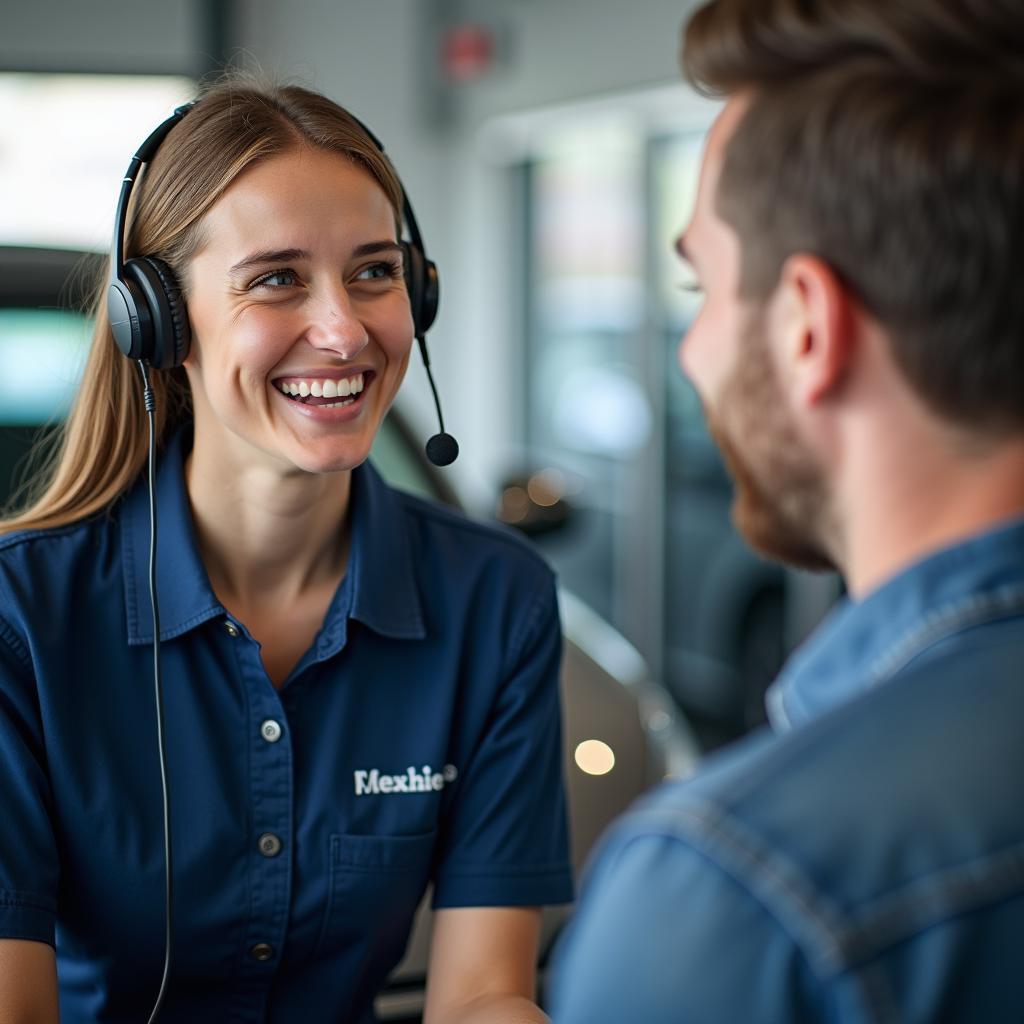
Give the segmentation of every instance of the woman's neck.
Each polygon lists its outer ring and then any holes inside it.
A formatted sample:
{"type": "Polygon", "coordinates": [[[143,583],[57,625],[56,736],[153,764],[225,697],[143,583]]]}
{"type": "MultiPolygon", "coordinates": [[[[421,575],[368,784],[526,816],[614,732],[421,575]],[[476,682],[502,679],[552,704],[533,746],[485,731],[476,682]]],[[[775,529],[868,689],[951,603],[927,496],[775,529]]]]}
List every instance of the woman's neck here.
{"type": "Polygon", "coordinates": [[[311,588],[333,590],[344,575],[348,556],[348,511],[352,473],[315,474],[279,467],[257,459],[239,469],[197,444],[186,463],[185,476],[201,556],[217,596],[227,606],[240,611],[268,600],[278,604],[293,600],[311,588]]]}

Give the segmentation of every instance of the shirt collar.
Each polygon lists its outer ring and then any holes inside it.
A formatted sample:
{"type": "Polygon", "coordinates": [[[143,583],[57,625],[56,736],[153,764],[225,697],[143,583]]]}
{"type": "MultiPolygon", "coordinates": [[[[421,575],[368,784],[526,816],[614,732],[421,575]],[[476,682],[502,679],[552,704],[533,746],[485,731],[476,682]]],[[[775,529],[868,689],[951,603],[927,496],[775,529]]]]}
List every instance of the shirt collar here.
{"type": "Polygon", "coordinates": [[[888,678],[931,645],[958,630],[1005,615],[1024,612],[1024,520],[1016,520],[937,552],[910,567],[859,601],[843,599],[805,643],[791,657],[768,692],[767,707],[770,720],[777,732],[808,722],[888,678]]]}
{"type": "Polygon", "coordinates": [[[347,618],[356,619],[382,635],[398,639],[423,639],[426,633],[414,560],[409,520],[400,495],[387,485],[373,466],[367,462],[353,470],[350,494],[352,525],[348,570],[345,579],[335,596],[316,645],[317,656],[322,659],[334,653],[344,644],[347,618]]]}
{"type": "MultiPolygon", "coordinates": [[[[204,566],[199,557],[192,517],[184,482],[184,461],[191,448],[191,430],[183,429],[173,435],[157,467],[155,486],[157,513],[157,591],[159,602],[161,642],[175,637],[211,618],[225,613],[211,586],[204,566]]],[[[152,643],[153,629],[149,580],[150,529],[148,488],[145,471],[124,500],[122,515],[122,553],[129,645],[152,643]]]]}
{"type": "MultiPolygon", "coordinates": [[[[393,491],[368,462],[353,471],[351,497],[352,533],[348,571],[331,604],[315,648],[318,658],[327,657],[345,644],[347,617],[355,618],[382,635],[418,640],[426,635],[407,519],[400,495],[393,491]]],[[[158,517],[157,548],[157,590],[159,601],[161,642],[170,639],[226,612],[214,593],[199,554],[184,479],[184,462],[191,445],[191,431],[183,428],[171,438],[155,474],[158,517]]],[[[144,475],[124,499],[122,541],[124,585],[129,644],[152,643],[153,635],[149,590],[149,509],[148,490],[144,475]]]]}

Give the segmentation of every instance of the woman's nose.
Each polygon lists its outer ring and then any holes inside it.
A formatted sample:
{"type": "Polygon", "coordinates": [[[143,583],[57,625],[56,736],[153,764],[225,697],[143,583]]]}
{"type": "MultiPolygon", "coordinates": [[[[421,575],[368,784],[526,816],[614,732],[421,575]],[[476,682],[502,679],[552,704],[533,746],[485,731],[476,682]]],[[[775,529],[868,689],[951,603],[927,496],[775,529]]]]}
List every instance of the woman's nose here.
{"type": "Polygon", "coordinates": [[[314,347],[333,350],[347,360],[353,360],[369,343],[369,335],[365,326],[356,313],[348,296],[342,289],[324,296],[323,300],[317,304],[307,331],[308,340],[314,347]]]}

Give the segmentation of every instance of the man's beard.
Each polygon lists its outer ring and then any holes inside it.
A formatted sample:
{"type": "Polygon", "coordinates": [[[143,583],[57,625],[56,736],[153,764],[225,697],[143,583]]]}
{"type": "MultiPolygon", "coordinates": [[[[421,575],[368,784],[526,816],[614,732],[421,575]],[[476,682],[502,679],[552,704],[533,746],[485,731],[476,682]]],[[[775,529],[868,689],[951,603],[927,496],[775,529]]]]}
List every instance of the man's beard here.
{"type": "Polygon", "coordinates": [[[732,515],[737,529],[760,554],[801,569],[828,570],[835,568],[834,551],[836,536],[824,475],[816,456],[802,440],[788,412],[764,336],[753,316],[742,333],[739,361],[723,387],[714,411],[706,409],[709,430],[720,450],[735,487],[732,515]]]}

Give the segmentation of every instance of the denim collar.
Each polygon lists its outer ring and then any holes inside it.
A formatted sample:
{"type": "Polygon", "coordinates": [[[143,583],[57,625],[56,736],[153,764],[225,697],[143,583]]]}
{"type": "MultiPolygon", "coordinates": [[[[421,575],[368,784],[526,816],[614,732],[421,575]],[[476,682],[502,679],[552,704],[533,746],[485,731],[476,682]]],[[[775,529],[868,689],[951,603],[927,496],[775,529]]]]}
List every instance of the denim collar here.
{"type": "Polygon", "coordinates": [[[779,732],[805,723],[891,677],[927,649],[952,634],[987,621],[1024,614],[1024,520],[1016,519],[920,560],[860,600],[843,599],[807,641],[791,657],[768,692],[767,709],[772,726],[779,732]]]}
{"type": "MultiPolygon", "coordinates": [[[[348,618],[357,619],[378,633],[395,638],[416,639],[426,636],[406,514],[400,495],[393,491],[368,462],[353,470],[350,500],[352,527],[348,572],[336,591],[314,646],[317,661],[330,656],[345,644],[348,618]]],[[[184,481],[184,461],[191,448],[191,431],[183,428],[172,437],[158,465],[156,479],[158,519],[157,570],[161,641],[165,641],[181,635],[212,618],[227,614],[214,593],[198,551],[193,521],[184,481]]],[[[123,573],[129,645],[151,644],[153,635],[149,590],[149,503],[145,472],[123,501],[121,514],[123,573]]]]}

